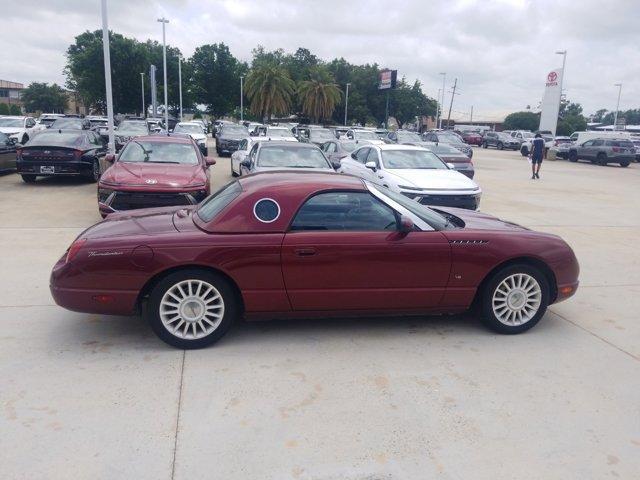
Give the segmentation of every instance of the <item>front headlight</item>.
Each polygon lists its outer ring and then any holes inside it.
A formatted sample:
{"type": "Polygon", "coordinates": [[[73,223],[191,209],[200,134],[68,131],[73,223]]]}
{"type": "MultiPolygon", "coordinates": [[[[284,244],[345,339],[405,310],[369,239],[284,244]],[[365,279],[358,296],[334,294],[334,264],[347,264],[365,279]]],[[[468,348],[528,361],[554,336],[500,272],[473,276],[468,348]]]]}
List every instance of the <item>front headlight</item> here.
{"type": "Polygon", "coordinates": [[[98,200],[100,203],[104,203],[113,192],[113,190],[104,188],[99,188],[98,191],[98,200]]]}

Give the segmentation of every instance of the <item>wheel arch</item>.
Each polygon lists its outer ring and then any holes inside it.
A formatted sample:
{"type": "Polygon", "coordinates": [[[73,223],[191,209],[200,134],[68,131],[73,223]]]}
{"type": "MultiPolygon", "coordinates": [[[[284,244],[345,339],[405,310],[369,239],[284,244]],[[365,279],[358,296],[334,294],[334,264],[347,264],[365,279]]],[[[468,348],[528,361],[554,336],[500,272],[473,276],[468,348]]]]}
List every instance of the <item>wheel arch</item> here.
{"type": "Polygon", "coordinates": [[[504,261],[493,267],[485,276],[480,283],[476,291],[472,305],[478,305],[483,291],[486,285],[496,273],[505,268],[514,265],[526,265],[537,268],[545,277],[549,285],[549,304],[554,303],[557,297],[557,281],[553,270],[541,259],[529,256],[519,256],[504,261]]]}
{"type": "Polygon", "coordinates": [[[170,274],[183,270],[195,269],[216,274],[228,281],[234,291],[235,297],[238,302],[238,306],[241,316],[244,312],[244,300],[240,289],[236,281],[227,273],[219,269],[212,267],[199,264],[185,264],[168,268],[158,272],[149,279],[141,289],[136,301],[136,312],[141,314],[143,304],[149,296],[154,287],[165,277],[170,274]]]}

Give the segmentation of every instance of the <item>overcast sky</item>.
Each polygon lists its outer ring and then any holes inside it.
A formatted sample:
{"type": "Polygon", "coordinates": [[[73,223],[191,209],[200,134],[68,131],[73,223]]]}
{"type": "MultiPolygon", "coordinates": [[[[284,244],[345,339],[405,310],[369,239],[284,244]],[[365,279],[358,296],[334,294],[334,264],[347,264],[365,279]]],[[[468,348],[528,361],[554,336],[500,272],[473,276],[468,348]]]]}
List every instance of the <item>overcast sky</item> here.
{"type": "MultiPolygon", "coordinates": [[[[268,49],[282,48],[290,53],[303,46],[326,61],[341,56],[353,63],[377,63],[382,67],[394,68],[409,80],[420,79],[426,94],[434,98],[442,84],[441,72],[446,72],[447,92],[457,76],[460,95],[455,98],[452,117],[466,119],[473,104],[475,119],[490,118],[538,104],[542,97],[546,73],[561,64],[561,56],[553,54],[557,50],[568,50],[564,88],[569,99],[582,104],[587,115],[600,108],[614,109],[617,97],[616,83],[623,83],[620,109],[640,108],[640,0],[573,0],[569,1],[525,0],[409,0],[379,1],[367,0],[108,0],[110,30],[141,40],[149,38],[161,40],[161,25],[155,21],[161,15],[168,17],[167,41],[189,57],[200,44],[223,42],[242,60],[250,60],[252,48],[261,43],[268,49]]],[[[0,0],[2,19],[0,31],[0,78],[27,84],[33,81],[56,82],[64,86],[65,50],[81,32],[101,28],[100,0],[0,0]]]]}

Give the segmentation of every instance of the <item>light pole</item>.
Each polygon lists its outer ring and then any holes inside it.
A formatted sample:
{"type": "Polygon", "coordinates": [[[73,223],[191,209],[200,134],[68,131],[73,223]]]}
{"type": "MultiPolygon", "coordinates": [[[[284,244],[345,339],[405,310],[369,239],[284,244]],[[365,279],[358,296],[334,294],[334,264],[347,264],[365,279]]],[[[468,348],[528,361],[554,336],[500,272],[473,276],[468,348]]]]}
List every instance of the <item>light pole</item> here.
{"type": "Polygon", "coordinates": [[[181,69],[181,63],[182,57],[179,53],[178,57],[178,61],[179,87],[179,95],[180,117],[180,122],[182,122],[183,121],[182,94],[181,69]]]}
{"type": "Polygon", "coordinates": [[[616,109],[614,119],[614,124],[613,128],[615,131],[617,127],[617,123],[619,108],[620,99],[621,95],[622,83],[618,83],[613,85],[619,87],[616,109]]]}
{"type": "Polygon", "coordinates": [[[437,100],[437,112],[435,126],[437,129],[439,125],[441,105],[441,89],[438,89],[437,100]]]}
{"type": "Polygon", "coordinates": [[[243,121],[243,80],[244,76],[240,76],[240,116],[241,124],[243,121]]]}
{"type": "Polygon", "coordinates": [[[110,153],[115,153],[114,126],[112,88],[111,77],[110,54],[108,25],[107,8],[107,0],[101,0],[102,22],[103,51],[104,63],[106,95],[108,124],[108,149],[110,153]]]}
{"type": "Polygon", "coordinates": [[[346,89],[345,104],[344,123],[345,127],[347,124],[347,118],[348,104],[349,86],[351,85],[350,83],[346,83],[346,89]]]}
{"type": "Polygon", "coordinates": [[[156,20],[162,24],[163,50],[163,65],[164,87],[164,106],[165,128],[168,136],[169,131],[168,116],[168,108],[167,75],[166,48],[165,25],[170,22],[164,17],[156,20]]]}
{"type": "MultiPolygon", "coordinates": [[[[441,72],[438,74],[443,76],[442,85],[442,100],[441,105],[443,106],[444,105],[445,97],[445,88],[446,72],[441,72]]],[[[437,125],[437,128],[442,128],[442,116],[440,116],[439,123],[439,125],[437,125]]]]}
{"type": "Polygon", "coordinates": [[[140,73],[141,77],[141,82],[142,102],[142,115],[145,119],[146,118],[145,105],[144,86],[144,72],[142,72],[140,73]]]}

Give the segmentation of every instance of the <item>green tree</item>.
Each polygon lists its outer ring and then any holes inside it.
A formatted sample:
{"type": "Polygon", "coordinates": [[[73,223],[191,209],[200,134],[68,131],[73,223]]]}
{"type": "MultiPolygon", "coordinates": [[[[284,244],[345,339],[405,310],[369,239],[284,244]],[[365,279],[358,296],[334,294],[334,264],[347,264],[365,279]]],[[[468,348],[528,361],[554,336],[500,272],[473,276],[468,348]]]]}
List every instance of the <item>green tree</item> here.
{"type": "Polygon", "coordinates": [[[10,114],[10,110],[9,105],[4,103],[0,103],[0,115],[8,115],[10,114]]]}
{"type": "Polygon", "coordinates": [[[534,131],[539,129],[540,118],[539,114],[527,111],[521,111],[512,113],[506,116],[504,123],[505,129],[512,130],[527,130],[534,131]]]}
{"type": "Polygon", "coordinates": [[[592,120],[594,122],[602,122],[607,112],[607,109],[600,109],[593,115],[592,120]]]}
{"type": "Polygon", "coordinates": [[[27,112],[37,112],[35,111],[54,113],[62,113],[67,106],[67,98],[65,90],[55,83],[51,85],[44,83],[32,82],[22,93],[22,99],[27,112]]]}
{"type": "Polygon", "coordinates": [[[22,111],[20,107],[16,104],[11,104],[9,108],[9,114],[12,115],[21,115],[22,113],[22,111]]]}
{"type": "Polygon", "coordinates": [[[311,67],[310,74],[310,78],[299,82],[297,91],[301,107],[303,113],[311,118],[314,123],[330,118],[334,111],[336,106],[340,101],[342,93],[338,86],[333,82],[333,78],[326,67],[311,67]]]}
{"type": "Polygon", "coordinates": [[[192,72],[191,82],[193,86],[195,101],[207,106],[207,111],[216,116],[221,116],[232,112],[240,102],[240,76],[246,75],[247,68],[246,64],[240,62],[230,53],[229,49],[224,43],[203,45],[197,48],[189,61],[192,72]]]}
{"type": "Polygon", "coordinates": [[[285,115],[289,113],[292,103],[293,96],[295,91],[295,84],[284,67],[278,63],[260,62],[249,72],[246,79],[245,88],[246,94],[251,103],[250,109],[251,113],[261,118],[266,118],[270,120],[272,115],[285,115]]]}
{"type": "Polygon", "coordinates": [[[422,92],[420,83],[417,79],[412,86],[409,86],[403,77],[395,90],[391,92],[390,105],[390,115],[396,118],[400,128],[407,122],[413,120],[418,116],[436,115],[436,103],[434,99],[430,99],[422,92]]]}

